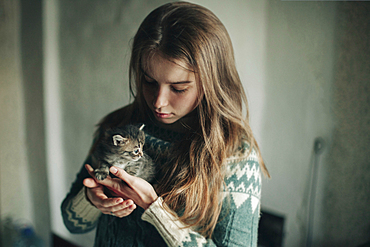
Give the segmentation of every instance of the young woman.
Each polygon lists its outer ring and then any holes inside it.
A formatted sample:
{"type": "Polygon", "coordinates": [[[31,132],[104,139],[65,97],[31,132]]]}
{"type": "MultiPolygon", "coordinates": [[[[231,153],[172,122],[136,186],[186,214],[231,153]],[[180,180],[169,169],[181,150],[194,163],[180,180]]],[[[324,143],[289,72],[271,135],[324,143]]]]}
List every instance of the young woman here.
{"type": "MultiPolygon", "coordinates": [[[[78,233],[88,232],[97,226],[95,246],[256,246],[260,206],[261,184],[261,169],[268,177],[268,172],[261,158],[259,149],[251,131],[248,120],[248,108],[245,94],[235,66],[232,45],[226,29],[215,15],[204,7],[184,2],[177,2],[163,5],[151,12],[142,23],[134,39],[130,67],[130,86],[134,99],[133,103],[108,115],[102,120],[96,133],[95,142],[103,130],[132,123],[145,123],[146,141],[144,149],[155,161],[158,171],[156,182],[152,185],[142,179],[128,175],[123,169],[111,167],[110,172],[115,175],[99,182],[95,180],[93,170],[89,165],[85,165],[81,170],[69,193],[62,204],[62,214],[66,226],[71,232],[78,233]],[[115,193],[113,198],[105,194],[106,188],[115,193]],[[247,115],[243,117],[243,105],[247,115]]],[[[90,154],[85,163],[89,164],[91,160],[90,154]]]]}

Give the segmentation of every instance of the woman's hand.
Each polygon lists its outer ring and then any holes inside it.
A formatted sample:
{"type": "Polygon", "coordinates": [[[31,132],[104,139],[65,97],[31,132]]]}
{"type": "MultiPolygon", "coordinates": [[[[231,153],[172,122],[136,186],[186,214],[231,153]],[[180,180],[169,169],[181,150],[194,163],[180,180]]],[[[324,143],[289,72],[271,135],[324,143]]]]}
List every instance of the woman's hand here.
{"type": "MultiPolygon", "coordinates": [[[[93,204],[104,214],[108,214],[113,215],[120,218],[125,217],[132,213],[136,206],[131,199],[125,200],[121,197],[108,198],[108,197],[104,192],[104,186],[98,183],[92,178],[86,178],[83,182],[86,188],[86,195],[92,204],[93,204]]],[[[85,166],[91,176],[92,175],[94,178],[94,172],[93,168],[89,165],[85,165],[85,166]]]]}
{"type": "Polygon", "coordinates": [[[114,166],[110,168],[110,172],[118,178],[114,178],[108,177],[98,183],[106,187],[110,190],[115,193],[116,196],[123,198],[130,199],[137,205],[141,207],[145,210],[155,201],[158,197],[152,185],[143,179],[133,176],[129,175],[127,172],[120,168],[114,166]]]}
{"type": "MultiPolygon", "coordinates": [[[[145,210],[155,201],[158,197],[154,189],[151,184],[144,180],[140,178],[130,175],[122,169],[117,167],[111,167],[110,172],[118,178],[111,178],[109,175],[105,180],[99,181],[92,179],[94,183],[101,187],[101,191],[105,187],[108,189],[118,198],[130,200],[135,204],[141,207],[145,210]]],[[[93,168],[86,164],[86,168],[91,176],[95,178],[93,168]]]]}

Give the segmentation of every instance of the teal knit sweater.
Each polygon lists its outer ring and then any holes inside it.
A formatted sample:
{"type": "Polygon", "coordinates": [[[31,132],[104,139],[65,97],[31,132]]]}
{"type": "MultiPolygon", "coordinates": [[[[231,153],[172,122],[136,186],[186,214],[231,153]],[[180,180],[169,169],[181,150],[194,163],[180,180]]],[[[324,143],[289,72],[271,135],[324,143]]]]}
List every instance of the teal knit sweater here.
{"type": "MultiPolygon", "coordinates": [[[[206,239],[195,231],[183,227],[182,223],[174,216],[163,209],[163,201],[160,196],[146,211],[138,207],[128,217],[120,218],[103,214],[86,200],[84,187],[82,183],[83,179],[90,176],[83,166],[80,171],[68,194],[64,200],[61,207],[64,224],[71,233],[86,233],[97,227],[95,242],[95,247],[112,246],[151,246],[155,247],[164,246],[257,246],[257,231],[260,211],[261,177],[257,154],[253,150],[249,155],[249,147],[248,143],[242,143],[234,155],[227,159],[227,172],[225,178],[226,188],[221,192],[224,199],[223,207],[217,224],[211,239],[206,239]]],[[[156,159],[157,163],[164,162],[170,154],[169,149],[172,143],[181,139],[182,135],[149,125],[145,129],[146,135],[145,152],[156,159]]],[[[91,157],[88,157],[85,163],[89,163],[91,157]]]]}

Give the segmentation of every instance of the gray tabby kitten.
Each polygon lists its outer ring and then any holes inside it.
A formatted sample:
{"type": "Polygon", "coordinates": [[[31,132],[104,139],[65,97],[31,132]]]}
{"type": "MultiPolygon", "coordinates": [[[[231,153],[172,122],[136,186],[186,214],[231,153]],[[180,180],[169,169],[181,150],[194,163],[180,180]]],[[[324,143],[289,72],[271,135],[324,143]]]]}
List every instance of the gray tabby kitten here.
{"type": "Polygon", "coordinates": [[[139,177],[151,183],[155,175],[155,167],[153,161],[147,154],[143,153],[143,146],[145,142],[145,135],[143,130],[144,124],[139,128],[133,125],[127,125],[119,128],[110,129],[104,132],[102,138],[99,142],[92,156],[92,161],[96,178],[99,180],[104,180],[109,174],[109,167],[114,166],[119,167],[125,170],[128,174],[139,177]]]}

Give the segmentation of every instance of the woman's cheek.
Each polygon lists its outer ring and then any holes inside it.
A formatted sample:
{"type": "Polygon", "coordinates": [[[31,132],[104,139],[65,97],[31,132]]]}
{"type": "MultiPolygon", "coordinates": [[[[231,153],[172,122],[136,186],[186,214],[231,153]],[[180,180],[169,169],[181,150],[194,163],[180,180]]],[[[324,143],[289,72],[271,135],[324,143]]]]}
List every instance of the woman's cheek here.
{"type": "Polygon", "coordinates": [[[148,89],[147,87],[143,87],[143,94],[144,98],[148,104],[152,101],[154,94],[152,91],[153,90],[148,89]]]}

